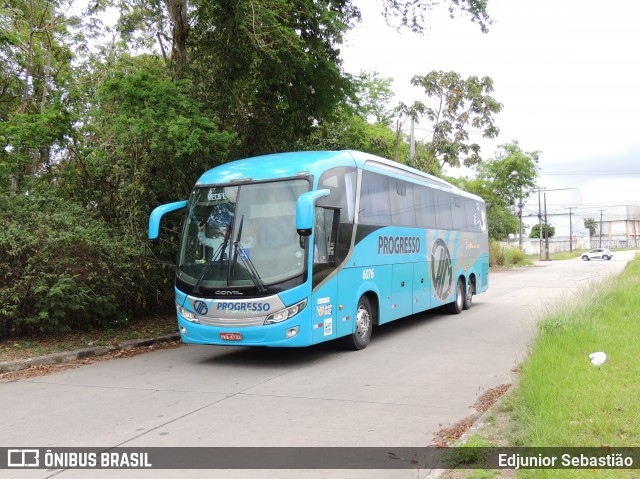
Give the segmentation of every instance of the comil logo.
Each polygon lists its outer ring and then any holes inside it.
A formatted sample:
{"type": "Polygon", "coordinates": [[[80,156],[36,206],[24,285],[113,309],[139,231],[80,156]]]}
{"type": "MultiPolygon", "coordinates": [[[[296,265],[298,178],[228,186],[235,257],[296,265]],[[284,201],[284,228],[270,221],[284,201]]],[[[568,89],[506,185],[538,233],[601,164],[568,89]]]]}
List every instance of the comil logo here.
{"type": "Polygon", "coordinates": [[[206,315],[209,309],[207,305],[204,301],[198,300],[196,301],[195,301],[193,305],[194,309],[198,314],[202,315],[206,315]]]}
{"type": "Polygon", "coordinates": [[[434,244],[431,255],[431,278],[434,292],[437,298],[441,300],[446,300],[449,296],[451,292],[453,280],[451,255],[445,242],[441,239],[437,239],[434,244]]]}

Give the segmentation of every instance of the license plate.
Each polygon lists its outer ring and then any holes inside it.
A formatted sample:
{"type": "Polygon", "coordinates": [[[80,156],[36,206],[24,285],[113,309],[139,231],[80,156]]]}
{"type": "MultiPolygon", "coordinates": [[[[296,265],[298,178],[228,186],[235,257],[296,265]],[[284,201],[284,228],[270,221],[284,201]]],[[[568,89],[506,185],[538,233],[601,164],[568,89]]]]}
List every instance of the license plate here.
{"type": "Polygon", "coordinates": [[[220,333],[220,338],[221,340],[232,341],[239,341],[243,339],[241,333],[237,332],[232,332],[234,333],[220,333]]]}

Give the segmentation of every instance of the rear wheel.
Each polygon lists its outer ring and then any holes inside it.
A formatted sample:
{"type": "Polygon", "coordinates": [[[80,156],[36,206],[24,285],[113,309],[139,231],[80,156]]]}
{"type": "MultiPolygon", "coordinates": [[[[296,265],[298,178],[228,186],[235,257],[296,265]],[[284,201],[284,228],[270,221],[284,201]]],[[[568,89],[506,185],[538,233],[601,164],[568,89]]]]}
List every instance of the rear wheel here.
{"type": "Polygon", "coordinates": [[[351,335],[347,337],[347,344],[351,349],[358,350],[366,348],[370,341],[372,332],[373,320],[373,311],[370,303],[367,297],[365,296],[360,298],[357,309],[355,321],[355,330],[351,335]]]}
{"type": "Polygon", "coordinates": [[[463,305],[463,309],[468,311],[471,307],[474,293],[474,289],[473,285],[471,281],[468,282],[466,289],[466,293],[464,297],[463,305]]]}
{"type": "Polygon", "coordinates": [[[457,283],[456,290],[456,297],[454,302],[448,305],[448,309],[451,314],[460,314],[463,310],[465,294],[464,283],[462,279],[463,278],[459,278],[457,283]]]}
{"type": "Polygon", "coordinates": [[[604,260],[608,260],[611,258],[607,255],[603,255],[602,259],[604,260]]]}

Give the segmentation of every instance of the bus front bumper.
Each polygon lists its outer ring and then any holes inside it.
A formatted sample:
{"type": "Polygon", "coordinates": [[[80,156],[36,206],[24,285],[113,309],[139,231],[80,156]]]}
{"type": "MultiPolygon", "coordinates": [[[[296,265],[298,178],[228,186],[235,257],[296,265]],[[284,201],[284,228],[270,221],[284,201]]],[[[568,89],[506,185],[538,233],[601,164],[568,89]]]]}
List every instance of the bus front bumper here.
{"type": "Polygon", "coordinates": [[[188,344],[238,346],[301,347],[312,345],[312,338],[309,313],[304,311],[290,319],[275,324],[235,328],[211,326],[188,321],[177,313],[178,327],[183,342],[188,344]]]}

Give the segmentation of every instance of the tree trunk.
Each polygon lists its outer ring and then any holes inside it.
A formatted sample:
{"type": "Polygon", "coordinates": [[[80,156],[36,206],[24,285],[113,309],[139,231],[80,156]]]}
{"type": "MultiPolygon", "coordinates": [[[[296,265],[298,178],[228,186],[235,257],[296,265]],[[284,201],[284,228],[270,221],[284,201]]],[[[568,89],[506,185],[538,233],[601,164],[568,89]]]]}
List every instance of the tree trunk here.
{"type": "Polygon", "coordinates": [[[187,4],[187,0],[165,0],[166,5],[173,25],[173,50],[175,54],[175,69],[173,75],[173,80],[179,80],[183,78],[187,60],[186,42],[190,30],[188,19],[187,4]]]}

